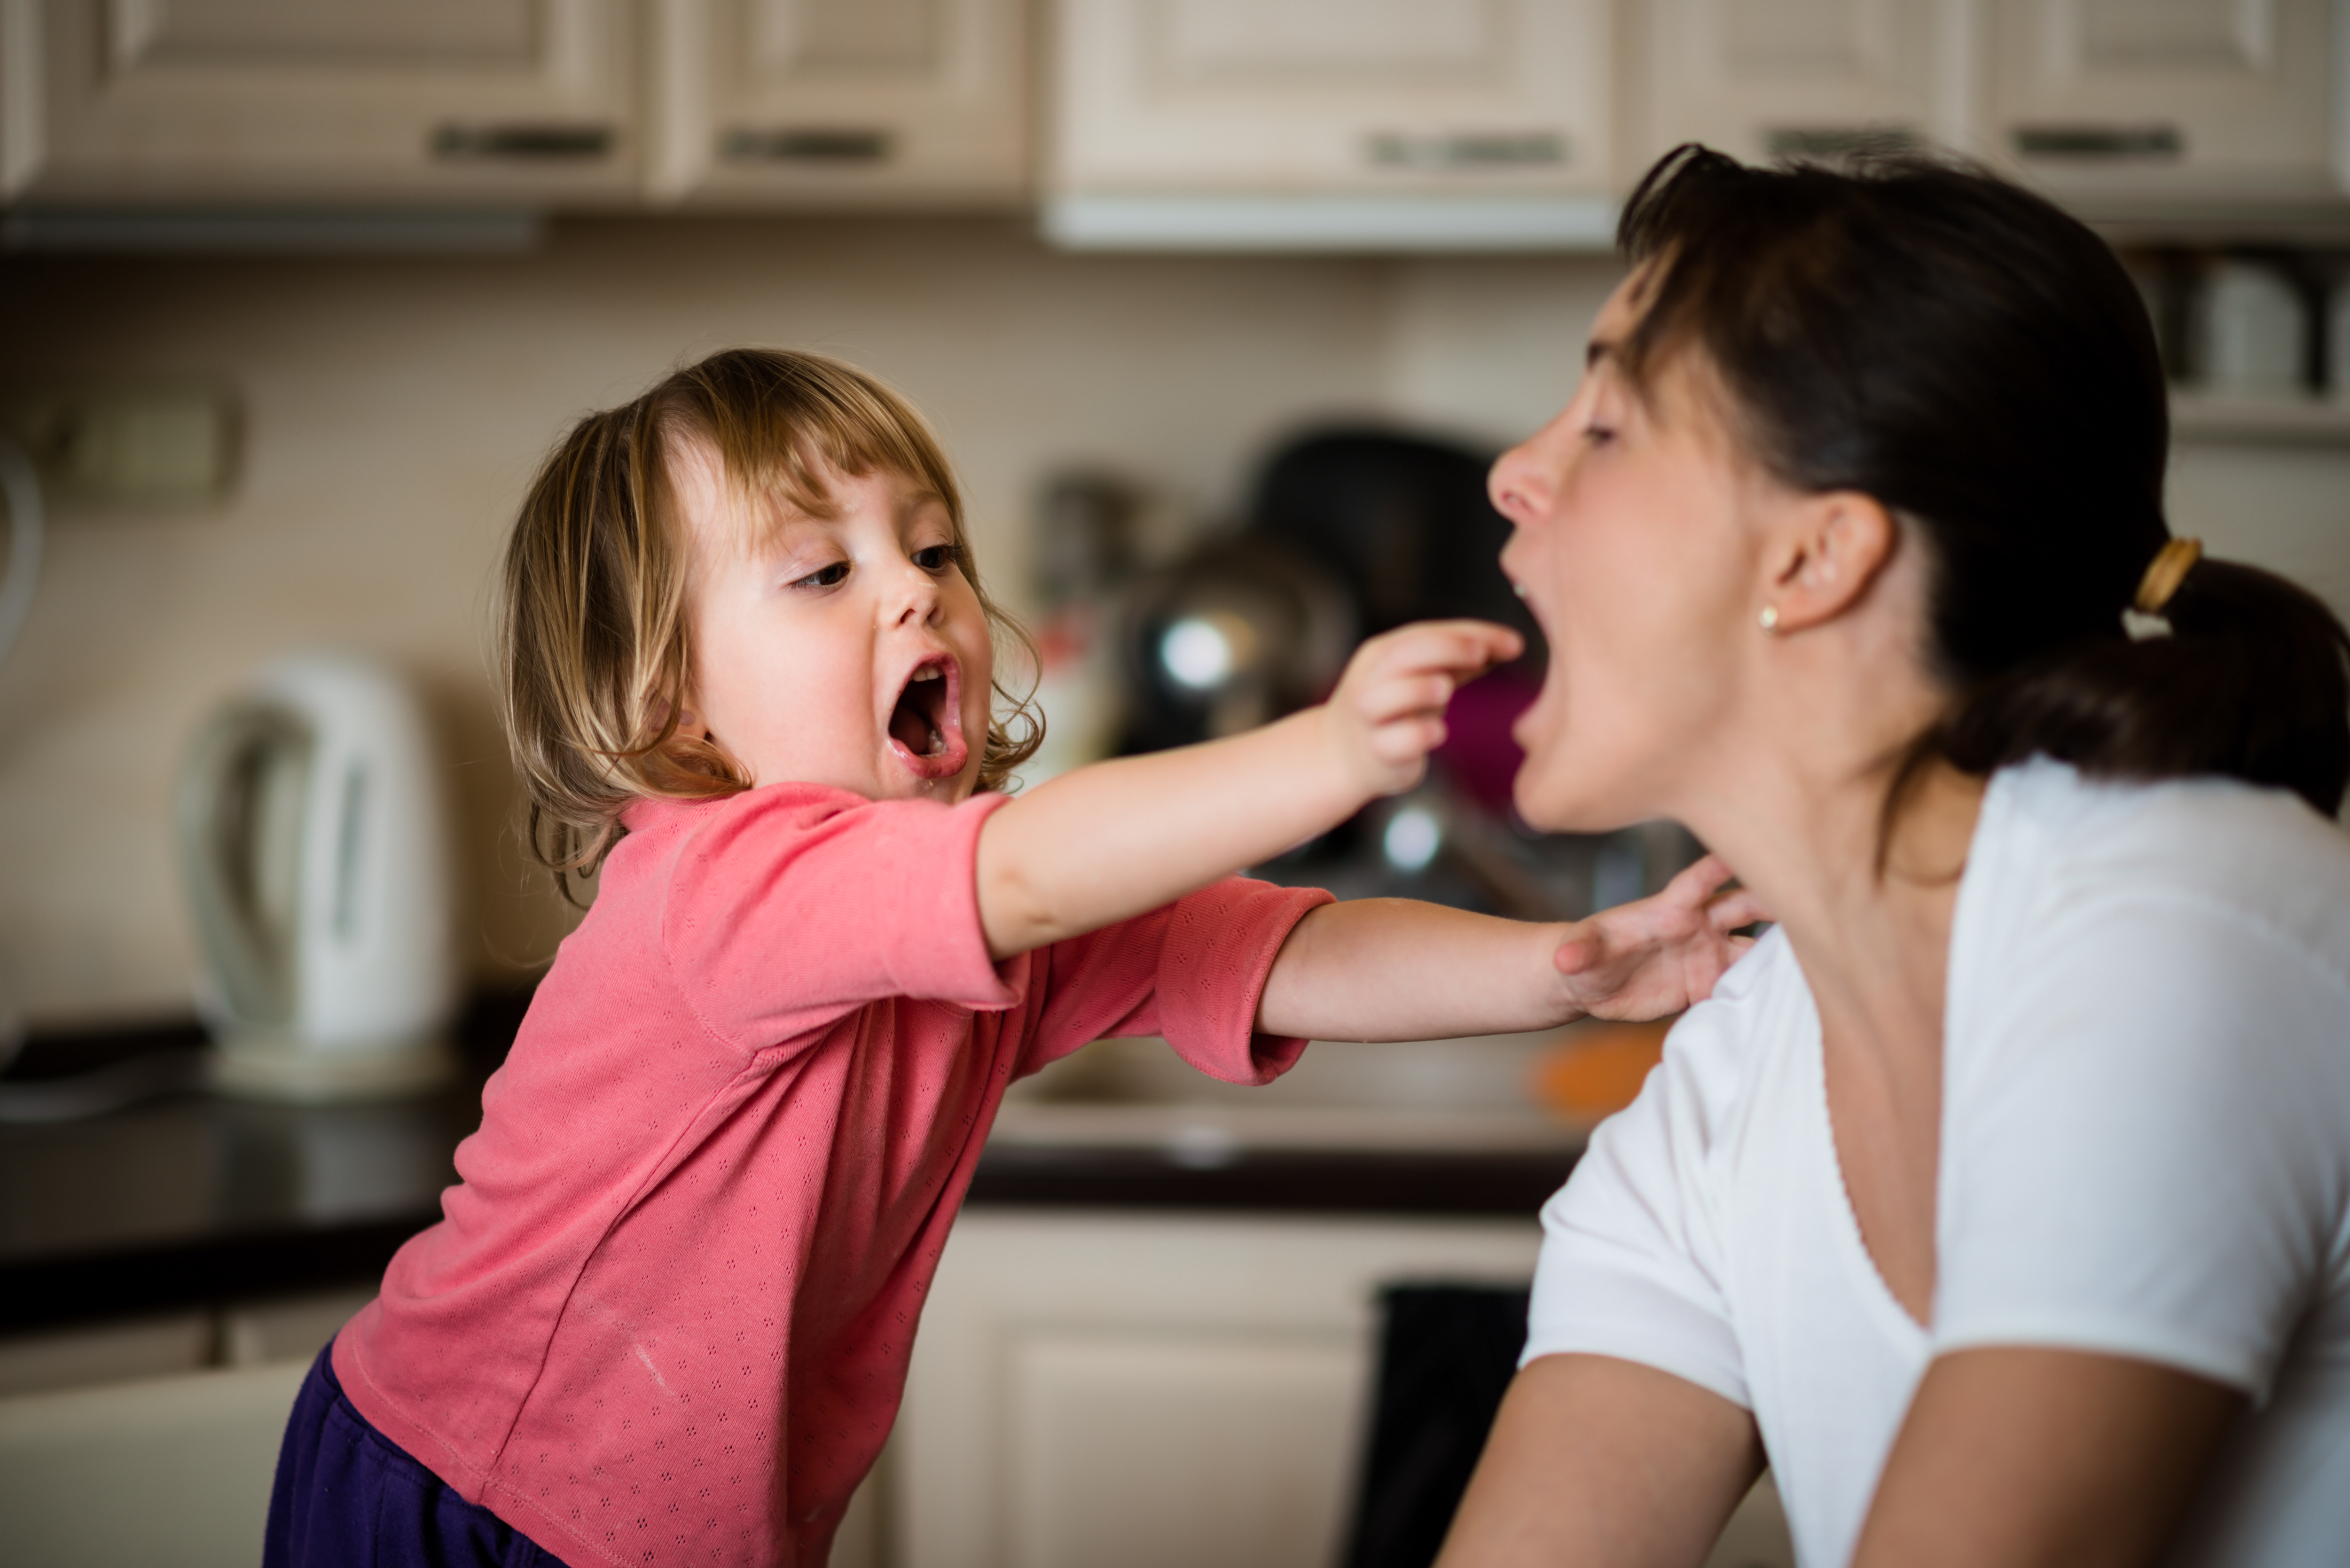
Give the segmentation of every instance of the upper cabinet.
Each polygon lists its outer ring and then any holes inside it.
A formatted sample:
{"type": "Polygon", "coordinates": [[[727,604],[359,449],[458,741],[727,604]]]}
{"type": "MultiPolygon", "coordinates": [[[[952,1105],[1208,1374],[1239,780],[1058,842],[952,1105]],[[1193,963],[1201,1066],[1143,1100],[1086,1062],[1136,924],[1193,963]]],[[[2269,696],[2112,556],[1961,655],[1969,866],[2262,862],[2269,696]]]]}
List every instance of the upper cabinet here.
{"type": "Polygon", "coordinates": [[[1752,162],[1783,156],[1834,154],[1864,145],[1954,143],[1965,135],[1967,90],[1963,72],[1950,70],[1950,29],[1935,0],[1654,0],[1639,7],[1627,52],[1637,63],[1629,77],[1626,184],[1672,146],[1694,140],[1752,162]]]}
{"type": "Polygon", "coordinates": [[[2331,106],[2337,47],[2331,0],[1998,0],[1992,16],[1987,152],[2058,194],[2109,199],[2261,201],[2339,193],[2331,106]]]}
{"type": "Polygon", "coordinates": [[[1607,246],[1617,201],[1659,153],[1697,140],[1753,161],[1877,145],[1953,148],[2034,182],[2095,217],[2338,219],[2350,168],[2350,0],[0,0],[0,200],[60,207],[339,204],[349,207],[1010,207],[1039,197],[1045,230],[1066,244],[1149,248],[1494,249],[1607,246]]]}
{"type": "Polygon", "coordinates": [[[0,0],[1,93],[0,192],[57,200],[286,201],[627,199],[638,183],[631,8],[619,0],[0,0]]]}
{"type": "Polygon", "coordinates": [[[1937,145],[1978,156],[2095,213],[2337,202],[2344,190],[2335,141],[2335,73],[2343,67],[2336,0],[1652,0],[1633,7],[1625,182],[1671,145],[1696,139],[1749,159],[1835,151],[1857,145],[1937,145]]]}
{"type": "Polygon", "coordinates": [[[1029,161],[1027,76],[1029,42],[1025,0],[651,0],[648,189],[657,200],[734,206],[921,201],[943,204],[1009,204],[1025,195],[1029,161]]]}
{"type": "Polygon", "coordinates": [[[1168,200],[1190,201],[1195,218],[1241,211],[1253,199],[1287,198],[1364,200],[1496,201],[1605,193],[1611,175],[1611,7],[1602,0],[1057,0],[1050,148],[1045,171],[1048,199],[1068,212],[1177,212],[1168,200]]]}

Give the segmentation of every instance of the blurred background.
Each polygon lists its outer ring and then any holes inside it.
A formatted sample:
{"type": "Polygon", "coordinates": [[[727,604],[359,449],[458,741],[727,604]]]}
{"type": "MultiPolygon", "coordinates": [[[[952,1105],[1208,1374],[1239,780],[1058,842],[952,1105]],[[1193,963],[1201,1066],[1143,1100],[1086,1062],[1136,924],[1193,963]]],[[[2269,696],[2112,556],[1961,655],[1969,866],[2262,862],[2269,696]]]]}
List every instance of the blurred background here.
{"type": "MultiPolygon", "coordinates": [[[[1513,617],[1482,473],[1571,394],[1590,317],[1617,280],[1613,214],[1642,169],[1685,139],[1758,160],[1906,146],[1957,150],[2052,192],[2109,234],[2143,286],[2176,381],[2173,526],[2350,606],[2350,14],[2317,0],[0,0],[0,433],[11,523],[0,640],[0,1528],[78,1464],[62,1429],[160,1443],[156,1399],[229,1399],[273,1446],[276,1385],[367,1293],[390,1248],[432,1217],[452,1147],[573,912],[522,858],[486,658],[494,565],[524,484],[567,422],[720,346],[781,343],[842,355],[893,380],[934,421],[959,466],[988,584],[1038,630],[1051,743],[1027,775],[1254,724],[1318,696],[1359,637],[1428,613],[1513,617]]],[[[905,1425],[841,1558],[909,1564],[1409,1561],[1451,1501],[1384,1479],[1451,1416],[1392,1405],[1416,1345],[1453,1345],[1491,1382],[1492,1299],[1523,1284],[1538,1203],[1654,1057],[1655,1033],[1594,1031],[1465,1044],[1324,1048],[1274,1090],[1224,1095],[1145,1043],[1094,1047],[1009,1105],[931,1311],[905,1425]],[[1093,1280],[1100,1313],[1045,1332],[1050,1279],[1093,1280]]],[[[1571,918],[1654,888],[1697,847],[1669,823],[1592,839],[1537,838],[1509,815],[1507,722],[1538,681],[1538,659],[1466,690],[1430,783],[1261,873],[1539,918],[1571,918]]],[[[232,1560],[258,1513],[249,1479],[210,1480],[157,1458],[232,1560]]],[[[66,1529],[39,1561],[140,1560],[127,1544],[66,1529]]],[[[1773,1562],[1767,1516],[1720,1561],[1773,1562]]]]}

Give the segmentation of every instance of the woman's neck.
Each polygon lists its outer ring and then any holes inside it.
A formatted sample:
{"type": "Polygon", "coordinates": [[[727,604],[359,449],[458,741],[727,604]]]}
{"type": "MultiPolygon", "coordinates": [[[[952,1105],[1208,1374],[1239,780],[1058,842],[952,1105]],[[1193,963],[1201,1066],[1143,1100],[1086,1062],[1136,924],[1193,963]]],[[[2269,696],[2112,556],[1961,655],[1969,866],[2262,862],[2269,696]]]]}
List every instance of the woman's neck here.
{"type": "Polygon", "coordinates": [[[1950,940],[1957,893],[1982,801],[1983,782],[1931,763],[1917,776],[1880,846],[1881,807],[1894,771],[1885,761],[1855,762],[1849,750],[1840,768],[1798,748],[1780,752],[1777,769],[1744,770],[1739,789],[1691,826],[1728,860],[1780,919],[1818,1006],[1835,1152],[1864,1240],[1892,1295],[1920,1324],[1930,1317],[1941,1095],[1941,1048],[1950,940]]]}

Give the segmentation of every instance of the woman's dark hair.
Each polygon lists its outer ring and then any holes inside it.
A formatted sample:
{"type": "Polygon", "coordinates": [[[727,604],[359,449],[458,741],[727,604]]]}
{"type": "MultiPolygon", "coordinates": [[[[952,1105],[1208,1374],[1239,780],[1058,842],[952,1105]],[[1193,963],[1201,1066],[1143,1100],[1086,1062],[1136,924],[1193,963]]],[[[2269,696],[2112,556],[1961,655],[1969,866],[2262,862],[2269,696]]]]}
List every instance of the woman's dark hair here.
{"type": "Polygon", "coordinates": [[[2317,597],[2267,571],[2208,557],[2195,566],[2162,609],[2173,634],[2134,641],[2122,622],[2147,567],[2170,536],[2162,508],[2168,431],[2165,380],[2150,322],[2136,286],[2106,243],[2048,202],[1972,168],[1918,157],[1869,158],[1843,166],[1754,169],[1693,144],[1670,152],[1646,175],[1623,213],[1619,242],[1634,264],[1655,264],[1645,309],[1618,358],[1636,381],[1662,356],[1694,346],[1721,375],[1750,452],[1781,482],[1807,493],[1846,489],[1871,494],[1901,518],[1930,559],[1929,655],[1956,699],[1896,777],[1936,755],[1974,774],[2042,753],[2100,776],[2146,779],[2217,773],[2295,791],[2327,816],[2338,813],[2350,771],[2350,634],[2317,597]]]}

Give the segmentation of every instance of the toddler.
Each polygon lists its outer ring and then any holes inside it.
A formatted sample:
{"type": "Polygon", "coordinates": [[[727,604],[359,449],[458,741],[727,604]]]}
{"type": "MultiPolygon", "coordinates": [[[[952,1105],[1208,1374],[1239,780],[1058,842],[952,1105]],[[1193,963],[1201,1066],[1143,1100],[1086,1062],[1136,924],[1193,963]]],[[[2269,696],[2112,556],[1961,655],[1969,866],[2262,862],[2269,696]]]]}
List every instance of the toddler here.
{"type": "Polygon", "coordinates": [[[1326,704],[1234,739],[1081,769],[1014,799],[1002,787],[1035,740],[999,722],[993,643],[1011,628],[979,586],[949,464],[918,416],[890,390],[846,365],[807,354],[734,349],[672,375],[635,403],[581,421],[534,482],[505,561],[504,715],[529,794],[532,846],[562,874],[601,867],[592,909],[562,947],[458,1157],[442,1221],[400,1250],[373,1302],[318,1359],[290,1423],[269,1518],[269,1563],[823,1564],[844,1508],[889,1432],[923,1297],[1006,1085],[1097,1038],[1154,1033],[1214,1077],[1263,1084],[1295,1062],[1306,1038],[1419,1038],[1553,1026],[1592,1010],[1667,1012],[1708,992],[1752,913],[1707,865],[1654,899],[1573,928],[1521,924],[1395,899],[1355,902],[1231,877],[1419,779],[1455,684],[1519,649],[1513,632],[1472,621],[1413,626],[1365,645],[1326,704]]]}

